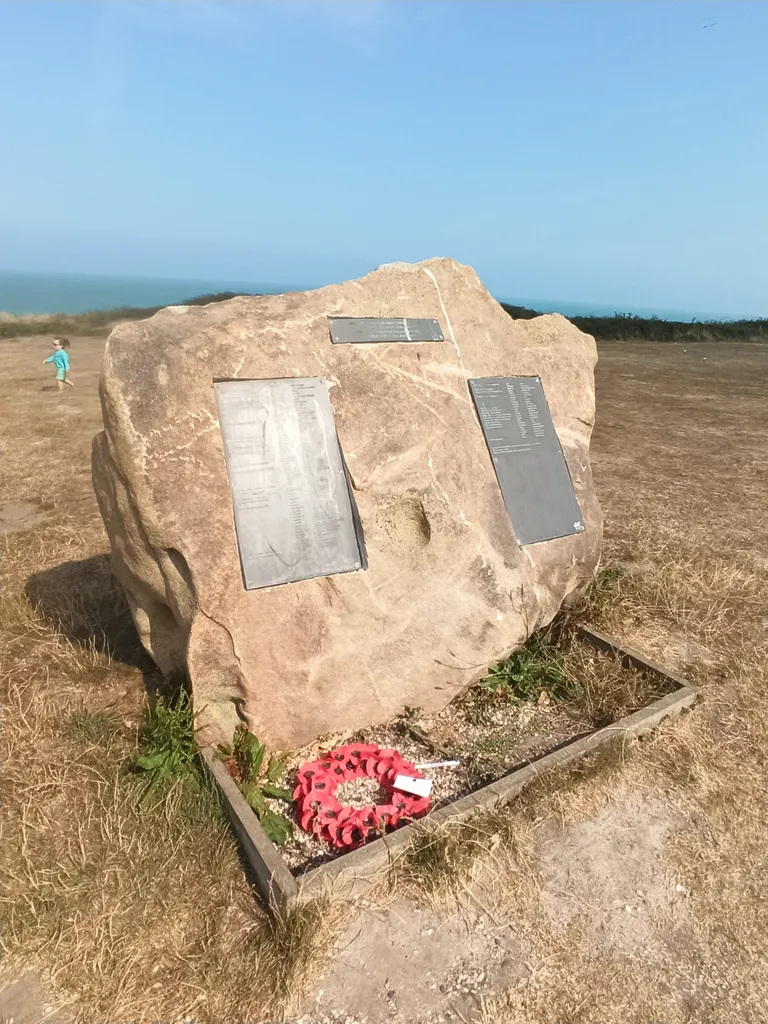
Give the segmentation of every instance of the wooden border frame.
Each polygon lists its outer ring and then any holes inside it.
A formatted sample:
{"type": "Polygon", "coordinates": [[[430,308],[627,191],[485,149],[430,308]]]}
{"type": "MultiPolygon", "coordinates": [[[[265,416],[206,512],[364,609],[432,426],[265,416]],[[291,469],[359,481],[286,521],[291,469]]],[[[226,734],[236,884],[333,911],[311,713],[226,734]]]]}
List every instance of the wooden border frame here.
{"type": "Polygon", "coordinates": [[[354,897],[369,888],[410,843],[416,831],[427,821],[432,824],[465,817],[484,809],[510,802],[543,772],[570,764],[599,749],[619,736],[626,739],[643,735],[692,706],[700,697],[699,690],[683,679],[587,626],[578,626],[579,637],[594,648],[619,658],[623,666],[641,670],[674,687],[673,691],[644,708],[608,726],[565,742],[544,755],[516,767],[503,777],[434,811],[425,819],[410,824],[295,877],[285,863],[279,851],[267,837],[253,812],[212,747],[201,750],[201,758],[217,787],[256,887],[273,909],[284,911],[301,900],[325,894],[342,898],[354,897]]]}

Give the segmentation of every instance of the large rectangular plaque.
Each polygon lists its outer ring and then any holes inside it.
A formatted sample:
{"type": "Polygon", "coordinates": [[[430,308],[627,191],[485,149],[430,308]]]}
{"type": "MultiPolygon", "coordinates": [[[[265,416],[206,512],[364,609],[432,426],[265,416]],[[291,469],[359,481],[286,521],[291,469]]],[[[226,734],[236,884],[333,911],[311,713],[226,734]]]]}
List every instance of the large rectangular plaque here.
{"type": "Polygon", "coordinates": [[[417,318],[329,317],[331,339],[334,344],[354,343],[419,342],[431,342],[444,341],[444,337],[438,321],[434,319],[417,318]]]}
{"type": "Polygon", "coordinates": [[[582,515],[539,377],[491,377],[470,380],[469,385],[481,422],[501,491],[516,536],[521,546],[579,533],[584,530],[582,515]]]}
{"type": "Polygon", "coordinates": [[[364,543],[333,419],[327,383],[323,378],[291,378],[281,379],[216,381],[215,391],[234,508],[235,525],[245,585],[248,590],[351,571],[365,567],[364,543]]]}

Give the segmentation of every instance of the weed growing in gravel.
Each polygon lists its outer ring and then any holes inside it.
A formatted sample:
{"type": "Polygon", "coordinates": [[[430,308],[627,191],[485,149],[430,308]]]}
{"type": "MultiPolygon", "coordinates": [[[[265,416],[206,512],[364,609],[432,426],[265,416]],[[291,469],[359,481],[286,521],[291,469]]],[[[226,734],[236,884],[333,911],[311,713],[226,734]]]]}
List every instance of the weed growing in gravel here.
{"type": "Polygon", "coordinates": [[[569,695],[561,650],[552,641],[549,631],[545,630],[532,635],[521,650],[517,651],[506,660],[494,666],[486,677],[478,684],[480,688],[493,691],[503,690],[508,700],[519,703],[535,700],[545,691],[551,700],[565,700],[569,695]]]}
{"type": "Polygon", "coordinates": [[[293,799],[292,793],[281,785],[285,773],[286,761],[285,757],[271,756],[267,759],[267,747],[243,726],[238,726],[232,744],[220,744],[217,750],[224,761],[231,776],[237,783],[245,798],[257,816],[268,837],[278,845],[284,844],[293,831],[292,822],[269,805],[268,800],[278,800],[290,804],[293,799]]]}
{"type": "Polygon", "coordinates": [[[485,722],[491,709],[500,702],[518,704],[537,701],[544,693],[547,699],[554,701],[568,700],[571,694],[564,668],[562,652],[559,645],[554,642],[554,635],[550,628],[533,634],[522,648],[504,661],[493,666],[486,677],[468,692],[462,700],[471,722],[478,724],[485,722]]]}
{"type": "Polygon", "coordinates": [[[623,667],[616,659],[597,653],[580,639],[574,630],[574,621],[586,613],[597,618],[616,597],[617,588],[625,573],[622,569],[610,566],[597,575],[586,595],[583,609],[565,612],[546,628],[533,634],[521,649],[494,667],[462,700],[473,723],[488,723],[490,711],[500,702],[516,704],[539,702],[568,703],[581,710],[596,728],[609,724],[651,702],[663,692],[658,681],[632,669],[623,667]]]}

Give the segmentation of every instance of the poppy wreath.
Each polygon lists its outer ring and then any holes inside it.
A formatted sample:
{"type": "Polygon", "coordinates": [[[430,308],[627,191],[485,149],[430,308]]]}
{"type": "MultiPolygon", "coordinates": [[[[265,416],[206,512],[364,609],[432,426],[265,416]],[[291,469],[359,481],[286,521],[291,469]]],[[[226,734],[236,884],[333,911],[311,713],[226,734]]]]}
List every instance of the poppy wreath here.
{"type": "Polygon", "coordinates": [[[297,784],[293,795],[297,805],[297,817],[302,828],[339,849],[358,847],[372,837],[426,814],[431,800],[427,797],[416,797],[395,789],[394,780],[398,774],[406,774],[416,778],[424,778],[412,762],[406,761],[398,751],[365,744],[352,744],[330,750],[316,761],[305,763],[297,773],[297,784]],[[338,786],[345,782],[359,779],[375,779],[385,794],[384,802],[358,809],[342,805],[335,795],[338,786]]]}

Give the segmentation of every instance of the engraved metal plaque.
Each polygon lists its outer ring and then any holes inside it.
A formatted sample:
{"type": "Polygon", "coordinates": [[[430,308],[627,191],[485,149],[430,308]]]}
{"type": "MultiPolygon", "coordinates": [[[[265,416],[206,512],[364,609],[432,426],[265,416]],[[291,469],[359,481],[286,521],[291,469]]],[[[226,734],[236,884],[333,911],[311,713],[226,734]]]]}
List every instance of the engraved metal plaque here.
{"type": "Polygon", "coordinates": [[[289,378],[283,379],[218,381],[214,384],[234,509],[236,531],[245,586],[248,590],[366,568],[362,534],[334,424],[327,382],[321,378],[289,378]]]}
{"type": "Polygon", "coordinates": [[[430,342],[445,341],[438,320],[419,318],[329,317],[331,339],[334,344],[354,343],[377,343],[430,342]]]}
{"type": "Polygon", "coordinates": [[[539,377],[493,377],[469,380],[469,385],[481,422],[504,501],[519,545],[531,544],[579,533],[584,530],[582,515],[539,377]]]}

